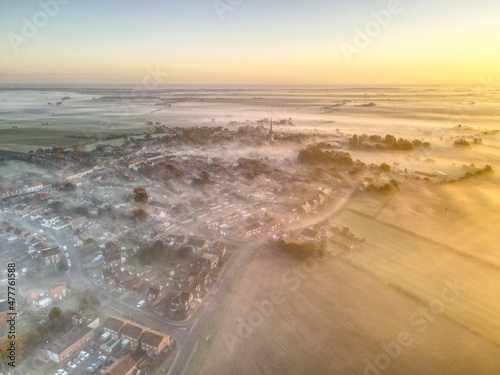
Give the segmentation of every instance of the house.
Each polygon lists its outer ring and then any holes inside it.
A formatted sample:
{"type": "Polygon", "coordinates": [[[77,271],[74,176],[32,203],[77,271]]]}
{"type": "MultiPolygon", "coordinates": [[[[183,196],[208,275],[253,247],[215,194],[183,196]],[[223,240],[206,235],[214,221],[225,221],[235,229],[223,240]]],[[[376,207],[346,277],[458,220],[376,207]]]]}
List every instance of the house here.
{"type": "Polygon", "coordinates": [[[61,285],[61,286],[51,290],[49,294],[54,300],[60,300],[64,298],[68,292],[67,288],[65,285],[61,285]]]}
{"type": "Polygon", "coordinates": [[[140,278],[136,275],[132,275],[122,282],[123,287],[127,290],[131,290],[135,288],[135,286],[142,282],[140,278]]]}
{"type": "Polygon", "coordinates": [[[255,235],[260,234],[261,230],[261,226],[260,223],[256,223],[248,225],[247,226],[243,228],[243,234],[248,237],[254,236],[255,235]]]}
{"type": "Polygon", "coordinates": [[[131,322],[127,322],[121,330],[120,332],[122,340],[128,340],[130,348],[138,348],[139,344],[141,338],[144,333],[149,330],[149,328],[136,323],[131,322]]]}
{"type": "Polygon", "coordinates": [[[316,224],[311,228],[314,230],[318,232],[327,231],[331,228],[330,223],[327,221],[323,221],[321,222],[316,224]]]}
{"type": "Polygon", "coordinates": [[[109,241],[105,244],[102,251],[103,257],[102,263],[104,268],[120,267],[122,265],[121,252],[121,247],[117,243],[109,241]]]}
{"type": "Polygon", "coordinates": [[[301,207],[301,208],[304,213],[310,213],[312,210],[313,209],[309,202],[305,202],[301,207]]]}
{"type": "Polygon", "coordinates": [[[31,292],[27,294],[25,298],[25,301],[27,305],[35,304],[35,303],[38,298],[38,294],[34,292],[31,292]]]}
{"type": "Polygon", "coordinates": [[[43,308],[48,306],[54,301],[49,297],[48,297],[38,300],[35,301],[35,305],[40,308],[43,308]]]}
{"type": "Polygon", "coordinates": [[[44,343],[39,346],[38,351],[44,354],[44,357],[57,363],[61,363],[64,362],[82,350],[90,341],[94,336],[94,330],[88,326],[79,326],[61,335],[55,340],[48,344],[44,343]]]}
{"type": "Polygon", "coordinates": [[[42,225],[47,226],[53,226],[58,223],[60,218],[58,214],[53,213],[51,214],[47,214],[42,217],[42,225]]]}
{"type": "Polygon", "coordinates": [[[305,240],[316,240],[320,237],[319,236],[318,232],[313,230],[309,228],[305,228],[301,233],[300,236],[305,240]]]}
{"type": "Polygon", "coordinates": [[[277,218],[270,218],[266,223],[267,229],[271,232],[277,231],[281,224],[281,220],[277,218]]]}
{"type": "Polygon", "coordinates": [[[154,330],[150,330],[145,332],[140,340],[141,344],[141,349],[145,351],[149,355],[158,355],[162,353],[170,344],[171,340],[170,336],[154,330]]]}
{"type": "Polygon", "coordinates": [[[193,293],[193,294],[196,298],[200,298],[202,290],[206,290],[207,285],[210,281],[210,277],[208,273],[204,270],[202,270],[199,274],[195,276],[184,290],[193,293]]]}
{"type": "Polygon", "coordinates": [[[74,229],[80,228],[82,226],[87,223],[88,219],[86,217],[82,216],[76,218],[72,220],[71,221],[71,225],[73,228],[74,229]]]}
{"type": "Polygon", "coordinates": [[[118,360],[113,364],[109,368],[102,373],[105,375],[132,375],[136,369],[136,362],[128,355],[118,360]]]}
{"type": "Polygon", "coordinates": [[[143,280],[134,286],[133,289],[136,294],[138,297],[142,297],[144,295],[151,289],[152,285],[149,281],[143,280]]]}
{"type": "Polygon", "coordinates": [[[188,242],[187,240],[187,245],[193,248],[193,249],[202,250],[206,249],[208,247],[209,243],[209,241],[208,240],[204,240],[200,238],[193,237],[189,237],[188,242]]]}
{"type": "Polygon", "coordinates": [[[55,264],[59,263],[61,259],[61,254],[59,250],[59,247],[57,246],[40,252],[42,263],[46,265],[55,264]]]}
{"type": "Polygon", "coordinates": [[[148,300],[151,304],[156,305],[162,301],[165,297],[166,296],[165,292],[161,289],[153,287],[151,287],[148,292],[147,297],[148,300]]]}
{"type": "Polygon", "coordinates": [[[211,253],[205,253],[198,259],[198,263],[203,269],[212,271],[217,266],[219,261],[219,257],[215,254],[211,253]]]}
{"type": "Polygon", "coordinates": [[[116,339],[120,338],[120,332],[121,330],[128,321],[115,316],[111,316],[104,322],[103,327],[104,332],[108,332],[111,334],[112,338],[116,340],[116,339]]]}
{"type": "Polygon", "coordinates": [[[224,242],[220,241],[218,241],[215,245],[213,251],[215,254],[219,255],[220,260],[221,259],[225,256],[227,248],[227,246],[224,242]],[[218,252],[215,251],[217,250],[218,252]]]}
{"type": "Polygon", "coordinates": [[[187,291],[182,291],[172,300],[170,310],[172,311],[176,311],[180,309],[180,310],[187,311],[189,308],[194,299],[194,297],[192,293],[187,291]]]}

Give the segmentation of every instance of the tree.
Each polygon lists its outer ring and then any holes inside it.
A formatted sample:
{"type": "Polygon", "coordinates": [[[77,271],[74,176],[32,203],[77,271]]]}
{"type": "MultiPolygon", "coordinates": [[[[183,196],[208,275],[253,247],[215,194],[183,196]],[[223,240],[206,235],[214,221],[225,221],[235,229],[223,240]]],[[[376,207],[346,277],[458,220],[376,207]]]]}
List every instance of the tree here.
{"type": "Polygon", "coordinates": [[[72,183],[69,183],[65,184],[62,188],[63,191],[68,192],[74,192],[76,189],[76,185],[75,185],[72,183]]]}
{"type": "Polygon", "coordinates": [[[82,310],[93,310],[100,306],[101,302],[99,298],[95,296],[91,290],[87,289],[82,293],[81,299],[80,297],[79,309],[82,310]]]}
{"type": "Polygon", "coordinates": [[[152,133],[151,129],[149,129],[146,131],[145,138],[146,139],[148,140],[152,138],[152,133]]]}
{"type": "Polygon", "coordinates": [[[59,213],[63,210],[64,206],[64,204],[62,202],[58,201],[54,201],[48,205],[54,212],[59,213]]]}
{"type": "Polygon", "coordinates": [[[349,144],[350,148],[355,148],[353,149],[359,148],[359,139],[357,135],[355,133],[349,141],[349,144]]]}
{"type": "Polygon", "coordinates": [[[387,163],[382,163],[379,167],[380,170],[386,172],[390,172],[391,170],[391,169],[390,165],[386,164],[387,163]]]}
{"type": "Polygon", "coordinates": [[[134,200],[139,203],[147,203],[148,201],[148,195],[146,191],[143,187],[137,187],[133,189],[134,196],[134,200]]]}
{"type": "Polygon", "coordinates": [[[395,190],[395,186],[390,183],[386,183],[386,184],[382,186],[377,190],[381,193],[390,193],[394,191],[395,190]]]}
{"type": "Polygon", "coordinates": [[[396,145],[397,140],[396,139],[393,135],[387,134],[385,137],[385,143],[387,143],[389,147],[392,147],[395,143],[396,145]]]}
{"type": "Polygon", "coordinates": [[[73,147],[74,152],[78,155],[81,155],[85,150],[86,146],[85,144],[81,142],[77,142],[73,147]]]}
{"type": "Polygon", "coordinates": [[[97,241],[95,239],[91,238],[88,238],[84,241],[83,246],[87,248],[92,248],[92,249],[96,247],[97,245],[97,241]]]}
{"type": "Polygon", "coordinates": [[[134,219],[143,220],[145,220],[148,216],[149,218],[149,214],[146,210],[142,209],[135,209],[134,211],[133,209],[132,215],[134,219]]]}
{"type": "Polygon", "coordinates": [[[58,307],[53,307],[50,311],[48,316],[50,320],[55,320],[59,319],[62,315],[62,310],[58,307]]]}
{"type": "Polygon", "coordinates": [[[180,248],[179,248],[177,252],[177,255],[181,258],[189,258],[192,253],[192,248],[188,246],[184,246],[180,248]]]}
{"type": "Polygon", "coordinates": [[[74,211],[75,213],[82,216],[88,216],[89,214],[89,210],[87,206],[79,206],[74,209],[74,211]]]}
{"type": "Polygon", "coordinates": [[[65,260],[63,260],[59,262],[57,267],[58,267],[59,272],[60,271],[66,271],[68,269],[67,264],[65,260]]]}

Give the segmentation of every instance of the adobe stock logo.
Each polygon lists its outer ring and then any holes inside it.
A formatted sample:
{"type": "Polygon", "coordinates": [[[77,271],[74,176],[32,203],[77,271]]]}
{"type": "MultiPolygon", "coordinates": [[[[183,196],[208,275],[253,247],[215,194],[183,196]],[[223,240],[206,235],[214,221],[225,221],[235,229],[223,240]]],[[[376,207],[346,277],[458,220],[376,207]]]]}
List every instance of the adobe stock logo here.
{"type": "Polygon", "coordinates": [[[363,49],[369,46],[374,38],[378,36],[383,30],[389,26],[394,16],[400,14],[404,9],[399,0],[391,0],[388,4],[386,10],[374,11],[371,14],[373,19],[366,23],[363,29],[359,28],[354,28],[355,34],[352,44],[347,43],[345,42],[341,43],[340,47],[345,58],[350,64],[353,55],[361,53],[363,49]]]}
{"type": "Polygon", "coordinates": [[[214,0],[213,3],[214,8],[216,11],[221,21],[225,20],[225,14],[228,12],[233,12],[237,6],[242,5],[240,4],[244,1],[242,0],[214,0]]]}
{"type": "Polygon", "coordinates": [[[70,2],[72,0],[40,0],[38,4],[41,9],[32,15],[31,20],[24,16],[22,19],[23,24],[21,28],[21,35],[10,31],[7,36],[12,47],[17,54],[19,52],[19,48],[22,44],[26,44],[38,34],[39,30],[47,26],[50,19],[55,17],[60,12],[60,5],[64,5],[70,2]]]}

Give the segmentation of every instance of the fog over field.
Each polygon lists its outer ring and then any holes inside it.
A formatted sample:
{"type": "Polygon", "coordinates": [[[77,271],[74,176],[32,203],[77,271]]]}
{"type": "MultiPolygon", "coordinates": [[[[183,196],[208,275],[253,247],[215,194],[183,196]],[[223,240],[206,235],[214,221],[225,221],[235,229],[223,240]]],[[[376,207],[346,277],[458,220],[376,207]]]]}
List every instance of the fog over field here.
{"type": "MultiPolygon", "coordinates": [[[[194,157],[220,158],[236,169],[241,158],[261,161],[273,169],[281,168],[327,174],[329,178],[321,181],[340,190],[340,175],[349,191],[345,198],[335,189],[332,206],[286,227],[292,231],[323,219],[339,232],[325,239],[327,256],[299,259],[278,249],[271,241],[237,242],[244,249],[236,260],[241,270],[229,269],[232,284],[208,311],[212,313],[200,331],[186,374],[408,374],[500,374],[500,230],[500,196],[500,89],[479,85],[475,87],[377,87],[191,88],[161,88],[143,92],[126,88],[73,87],[50,89],[7,87],[0,88],[0,150],[23,153],[58,146],[70,151],[76,142],[83,142],[89,152],[99,145],[123,145],[125,136],[143,140],[147,131],[155,127],[167,128],[220,127],[235,131],[246,126],[264,126],[266,133],[272,117],[276,144],[247,144],[231,138],[220,144],[182,144],[162,150],[180,159],[194,157]],[[370,168],[362,182],[354,172],[319,164],[300,164],[299,152],[319,143],[327,150],[344,151],[370,168]],[[430,144],[405,150],[353,146],[354,135],[364,138],[389,135],[430,144]],[[368,190],[370,184],[391,179],[398,190],[388,194],[368,190]],[[307,141],[283,143],[279,140],[291,133],[307,134],[307,141]]],[[[84,192],[112,206],[123,207],[135,186],[147,186],[152,200],[192,208],[216,198],[205,191],[173,179],[151,183],[151,175],[137,174],[135,180],[108,181],[98,188],[90,187],[84,192]]],[[[14,159],[0,162],[0,185],[6,187],[19,179],[32,178],[49,181],[63,178],[60,170],[14,159]]],[[[273,192],[290,207],[318,187],[308,179],[304,188],[294,190],[294,182],[279,181],[273,192]]],[[[57,200],[67,207],[86,204],[77,194],[61,195],[57,200]]],[[[248,192],[271,183],[267,176],[248,181],[248,192]]],[[[213,182],[222,179],[216,172],[209,174],[213,182]]],[[[112,219],[126,227],[130,221],[112,219]]],[[[236,187],[231,174],[227,186],[236,187]]]]}

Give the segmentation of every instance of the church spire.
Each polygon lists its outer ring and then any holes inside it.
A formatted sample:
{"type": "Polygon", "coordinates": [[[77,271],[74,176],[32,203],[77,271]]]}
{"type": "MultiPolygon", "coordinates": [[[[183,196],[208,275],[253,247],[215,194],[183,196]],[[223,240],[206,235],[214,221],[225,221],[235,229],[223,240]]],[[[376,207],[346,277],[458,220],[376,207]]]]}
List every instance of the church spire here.
{"type": "Polygon", "coordinates": [[[271,117],[271,121],[270,128],[268,138],[270,142],[274,142],[274,138],[273,125],[273,120],[271,117]]]}

